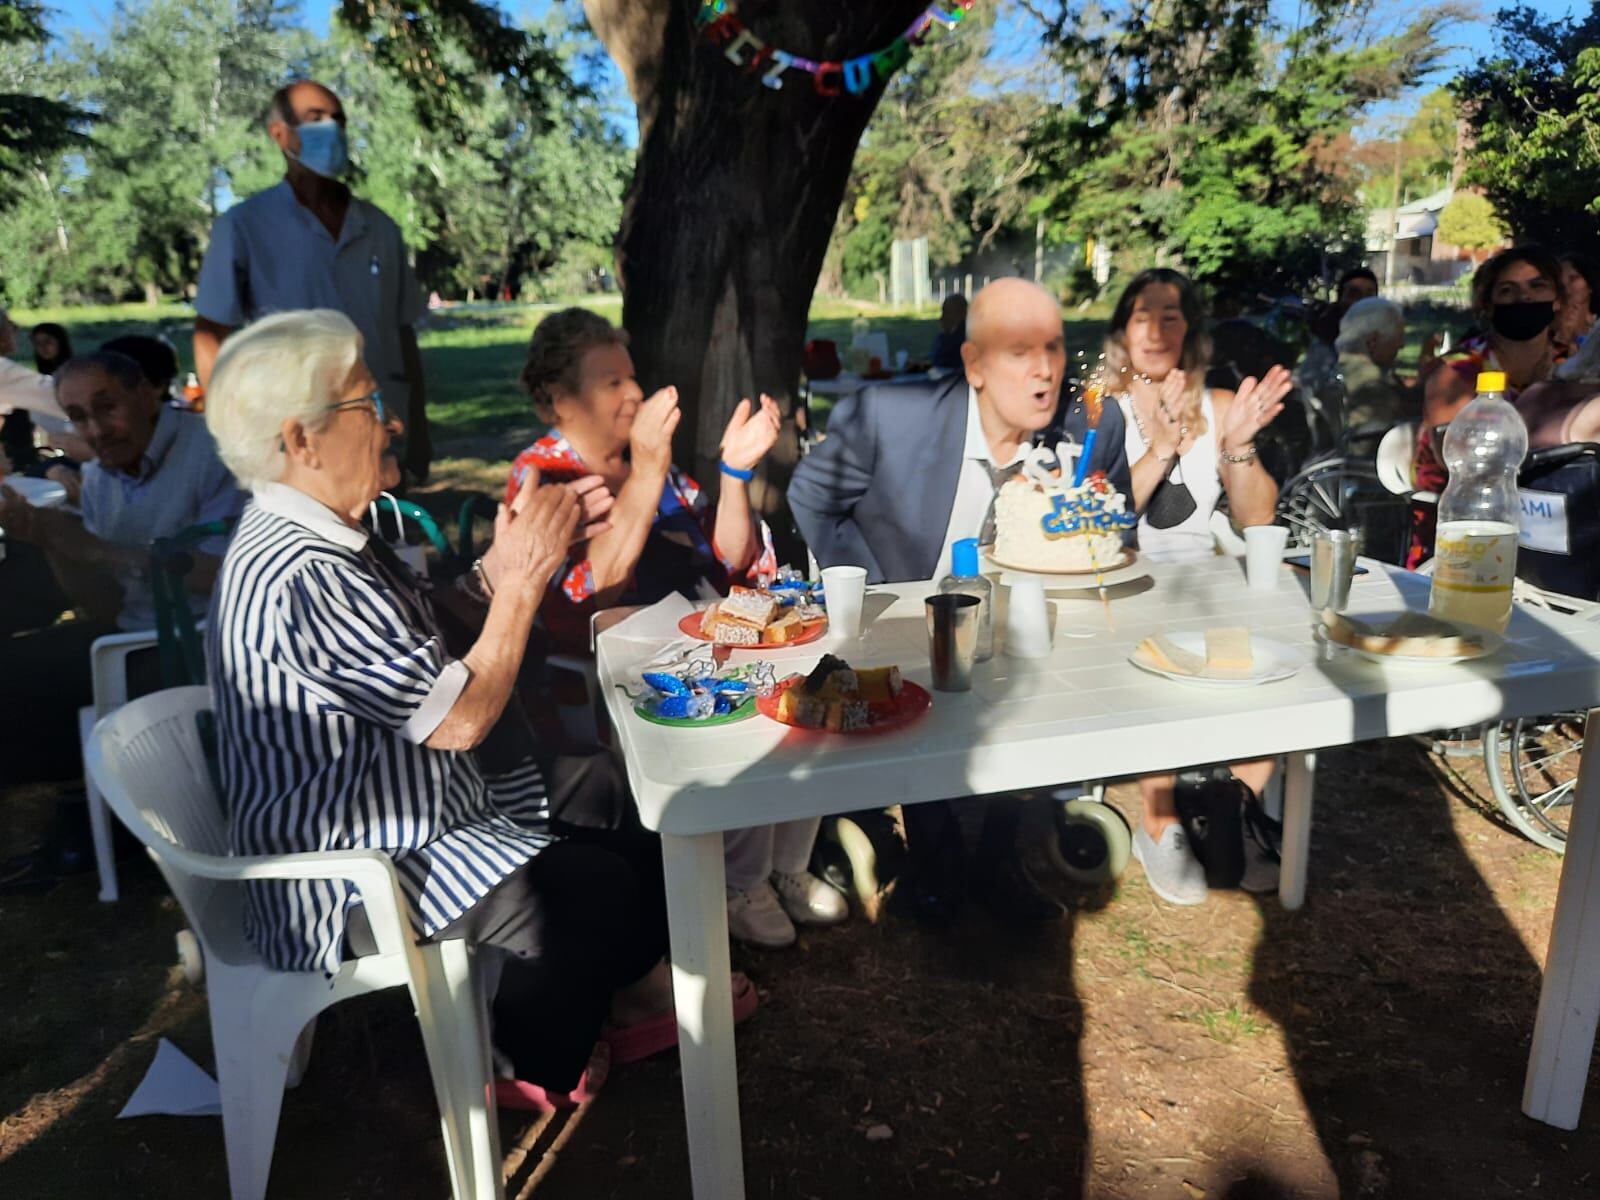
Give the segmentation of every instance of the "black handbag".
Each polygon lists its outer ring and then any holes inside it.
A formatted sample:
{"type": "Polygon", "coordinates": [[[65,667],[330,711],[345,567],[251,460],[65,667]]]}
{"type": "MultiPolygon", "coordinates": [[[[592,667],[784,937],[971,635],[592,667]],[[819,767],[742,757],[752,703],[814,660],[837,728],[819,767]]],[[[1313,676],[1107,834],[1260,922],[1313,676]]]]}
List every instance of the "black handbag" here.
{"type": "Polygon", "coordinates": [[[1213,890],[1238,888],[1245,872],[1245,839],[1244,798],[1250,789],[1224,768],[1187,772],[1178,776],[1175,799],[1179,817],[1194,853],[1204,869],[1207,887],[1213,890]]]}

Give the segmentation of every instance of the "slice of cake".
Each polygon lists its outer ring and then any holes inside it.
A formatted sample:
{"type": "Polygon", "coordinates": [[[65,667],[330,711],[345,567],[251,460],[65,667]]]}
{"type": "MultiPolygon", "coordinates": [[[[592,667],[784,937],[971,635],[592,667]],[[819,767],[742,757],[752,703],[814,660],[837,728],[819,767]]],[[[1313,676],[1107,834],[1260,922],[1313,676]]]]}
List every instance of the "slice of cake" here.
{"type": "Polygon", "coordinates": [[[903,689],[903,682],[900,670],[897,666],[859,669],[856,672],[861,700],[870,703],[886,703],[898,697],[903,689]]]}
{"type": "Polygon", "coordinates": [[[780,606],[777,600],[769,594],[749,588],[733,587],[728,596],[719,603],[719,610],[724,617],[731,617],[762,629],[772,621],[780,606]]]}
{"type": "Polygon", "coordinates": [[[780,616],[766,626],[763,640],[769,644],[781,644],[793,641],[804,635],[805,625],[797,610],[790,608],[784,610],[780,616]]]}
{"type": "Polygon", "coordinates": [[[762,643],[763,627],[750,624],[742,620],[734,619],[720,613],[713,625],[709,635],[713,641],[719,644],[741,646],[754,646],[762,643]]]}

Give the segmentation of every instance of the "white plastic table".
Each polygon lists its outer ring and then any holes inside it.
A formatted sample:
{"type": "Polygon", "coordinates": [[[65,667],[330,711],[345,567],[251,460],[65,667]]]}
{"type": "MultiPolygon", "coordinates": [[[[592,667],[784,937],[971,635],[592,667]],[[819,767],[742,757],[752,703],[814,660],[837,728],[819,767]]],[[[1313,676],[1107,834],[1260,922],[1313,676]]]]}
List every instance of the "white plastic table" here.
{"type": "MultiPolygon", "coordinates": [[[[1117,628],[1094,640],[1057,638],[1049,657],[1022,661],[999,654],[977,668],[971,693],[934,693],[933,710],[912,726],[880,736],[850,737],[790,729],[760,717],[716,729],[668,729],[639,720],[614,683],[629,682],[669,639],[639,634],[650,609],[598,637],[598,664],[617,738],[643,821],[662,836],[693,1194],[718,1199],[744,1195],[726,916],[722,831],[757,824],[1287,754],[1281,901],[1289,909],[1303,903],[1317,749],[1553,711],[1600,708],[1600,627],[1545,610],[1517,609],[1503,650],[1477,663],[1423,667],[1373,663],[1340,649],[1326,662],[1313,639],[1304,579],[1285,565],[1282,588],[1269,594],[1246,589],[1241,562],[1222,558],[1201,565],[1153,565],[1151,581],[1119,589],[1110,606],[1117,628]],[[1292,679],[1255,688],[1213,691],[1144,674],[1125,660],[1134,643],[1157,630],[1197,629],[1226,621],[1304,650],[1308,664],[1292,679]]],[[[1580,771],[1523,1103],[1529,1116],[1575,1129],[1600,1015],[1600,798],[1600,772],[1586,755],[1580,771]]],[[[765,652],[784,672],[805,670],[827,649],[862,667],[895,663],[914,681],[929,684],[923,600],[932,585],[918,583],[871,588],[862,638],[765,652]]],[[[1369,561],[1372,573],[1354,582],[1351,612],[1425,606],[1427,580],[1369,561]]],[[[1057,599],[1057,623],[1076,624],[1103,612],[1098,597],[1057,599]]],[[[1591,712],[1586,747],[1600,746],[1600,720],[1591,712]]]]}

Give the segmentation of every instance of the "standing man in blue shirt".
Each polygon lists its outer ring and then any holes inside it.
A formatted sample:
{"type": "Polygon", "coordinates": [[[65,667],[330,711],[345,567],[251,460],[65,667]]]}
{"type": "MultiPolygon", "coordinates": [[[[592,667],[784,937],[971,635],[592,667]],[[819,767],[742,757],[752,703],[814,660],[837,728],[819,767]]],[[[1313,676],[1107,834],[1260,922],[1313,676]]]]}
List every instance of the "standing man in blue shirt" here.
{"type": "Polygon", "coordinates": [[[415,278],[399,227],[380,208],[355,196],[341,179],[348,166],[346,116],[338,96],[318,82],[297,79],[273,94],[267,117],[268,132],[286,159],[284,181],[234,206],[216,220],[198,282],[194,344],[195,367],[202,386],[207,386],[219,346],[236,329],[272,312],[322,308],[338,310],[350,318],[363,336],[363,357],[378,379],[386,410],[399,414],[407,429],[399,459],[413,483],[427,479],[432,455],[422,365],[414,325],[425,310],[425,298],[415,278]]]}

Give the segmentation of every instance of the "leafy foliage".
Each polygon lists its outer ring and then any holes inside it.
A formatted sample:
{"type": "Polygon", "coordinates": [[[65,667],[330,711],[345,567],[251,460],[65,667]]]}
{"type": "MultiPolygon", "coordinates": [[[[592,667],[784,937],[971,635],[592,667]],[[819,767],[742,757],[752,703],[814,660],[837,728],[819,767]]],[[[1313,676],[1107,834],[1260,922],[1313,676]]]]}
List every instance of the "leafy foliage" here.
{"type": "Polygon", "coordinates": [[[1002,73],[984,62],[994,25],[994,8],[987,5],[974,8],[955,33],[923,46],[889,86],[859,147],[830,256],[831,279],[824,278],[823,287],[859,289],[888,272],[892,242],[897,238],[928,237],[930,261],[936,266],[955,264],[969,254],[987,249],[997,238],[1025,221],[1028,194],[1023,186],[1037,165],[1026,135],[1045,107],[1038,89],[1018,87],[1013,72],[1002,73]]]}
{"type": "MultiPolygon", "coordinates": [[[[287,0],[143,0],[116,8],[104,38],[75,38],[63,56],[19,60],[19,73],[37,91],[61,95],[96,118],[93,137],[74,150],[36,157],[30,181],[7,214],[8,237],[0,245],[0,279],[14,303],[122,297],[139,292],[181,294],[194,283],[214,217],[231,203],[277,182],[284,164],[263,125],[267,99],[279,84],[299,74],[322,78],[342,96],[349,119],[355,190],[387,211],[400,226],[428,284],[453,295],[518,290],[525,276],[555,268],[575,238],[590,246],[608,246],[617,226],[629,155],[593,96],[566,82],[535,105],[525,84],[480,74],[464,49],[449,50],[449,78],[473,78],[477,100],[451,111],[452,128],[431,128],[428,102],[413,82],[378,64],[365,40],[339,27],[323,40],[291,25],[287,0]]],[[[594,44],[554,22],[529,43],[560,39],[562,72],[594,44]]]]}
{"type": "Polygon", "coordinates": [[[1473,134],[1473,159],[1464,180],[1482,188],[1517,235],[1595,250],[1600,248],[1600,194],[1595,181],[1600,178],[1600,0],[1591,0],[1586,16],[1553,21],[1528,7],[1505,8],[1496,17],[1502,55],[1462,74],[1453,85],[1473,134]]]}
{"type": "Polygon", "coordinates": [[[1484,249],[1502,244],[1507,236],[1507,231],[1490,201],[1478,193],[1462,192],[1455,195],[1439,214],[1438,235],[1445,242],[1468,249],[1484,249]]]}
{"type": "Polygon", "coordinates": [[[1265,0],[1159,0],[1091,11],[1034,1],[1026,4],[1044,23],[1050,52],[1061,69],[1069,103],[1038,126],[1033,143],[1046,171],[1044,208],[1059,230],[1073,237],[1098,236],[1116,243],[1124,267],[1160,262],[1180,263],[1198,277],[1297,286],[1325,272],[1325,252],[1360,254],[1360,177],[1348,167],[1353,127],[1371,106],[1414,85],[1442,56],[1439,34],[1458,15],[1452,7],[1435,8],[1395,33],[1374,39],[1362,32],[1370,4],[1314,0],[1300,7],[1301,25],[1284,29],[1265,0]]]}
{"type": "Polygon", "coordinates": [[[0,207],[14,199],[23,177],[37,172],[40,159],[81,142],[86,114],[40,86],[49,72],[42,48],[46,39],[42,6],[29,0],[0,4],[0,207]]]}

